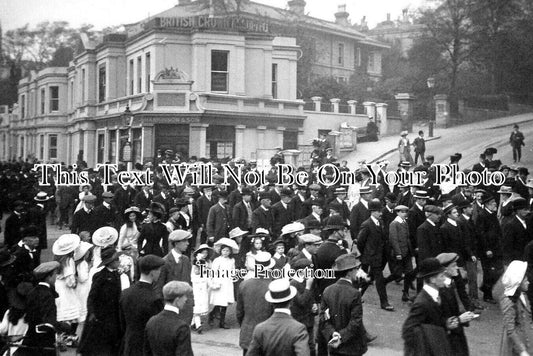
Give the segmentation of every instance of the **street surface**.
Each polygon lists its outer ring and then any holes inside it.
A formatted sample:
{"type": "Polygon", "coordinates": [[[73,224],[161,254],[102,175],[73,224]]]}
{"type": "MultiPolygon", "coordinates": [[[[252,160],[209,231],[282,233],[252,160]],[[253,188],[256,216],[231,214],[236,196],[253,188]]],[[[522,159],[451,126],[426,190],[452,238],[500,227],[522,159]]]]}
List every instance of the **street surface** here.
{"type": "MultiPolygon", "coordinates": [[[[510,118],[498,119],[446,129],[435,129],[435,136],[441,137],[426,143],[426,154],[434,154],[436,163],[448,163],[450,155],[460,151],[463,157],[459,163],[460,168],[471,168],[478,160],[479,154],[487,147],[494,147],[498,149],[498,154],[494,156],[508,165],[512,164],[512,153],[508,141],[514,122],[520,122],[520,130],[524,133],[526,146],[523,150],[523,160],[520,165],[533,168],[533,113],[510,118]]],[[[375,288],[370,287],[364,297],[364,322],[368,332],[379,336],[370,346],[367,355],[403,355],[403,342],[401,338],[401,327],[409,311],[409,303],[401,302],[401,286],[393,282],[387,286],[389,301],[397,310],[391,313],[380,309],[379,302],[375,288]]],[[[235,305],[228,307],[227,324],[232,327],[227,331],[216,327],[210,330],[206,323],[203,335],[192,333],[193,350],[196,356],[209,355],[241,356],[243,352],[238,345],[239,331],[235,316],[235,305]]],[[[487,356],[498,354],[502,330],[501,315],[496,305],[487,305],[488,309],[483,311],[480,318],[472,322],[466,333],[471,354],[487,356]]],[[[365,159],[369,162],[381,156],[390,161],[389,169],[396,169],[399,160],[396,148],[399,137],[384,137],[378,142],[358,144],[358,151],[341,158],[348,160],[348,167],[355,168],[359,160],[365,159]]],[[[49,226],[49,247],[66,230],[58,230],[56,226],[49,226]]],[[[51,248],[43,252],[43,261],[52,259],[51,248]]],[[[412,143],[417,134],[418,127],[408,137],[412,143]]],[[[72,349],[62,355],[76,355],[72,349]]],[[[424,130],[427,138],[427,126],[424,130]]]]}

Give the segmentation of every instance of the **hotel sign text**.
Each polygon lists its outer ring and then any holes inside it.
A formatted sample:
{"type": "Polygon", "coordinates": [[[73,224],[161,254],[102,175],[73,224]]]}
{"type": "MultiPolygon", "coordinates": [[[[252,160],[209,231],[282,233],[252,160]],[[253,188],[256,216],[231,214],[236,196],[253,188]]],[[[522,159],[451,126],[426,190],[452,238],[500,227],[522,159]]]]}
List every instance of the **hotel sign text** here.
{"type": "Polygon", "coordinates": [[[238,16],[222,17],[196,16],[194,17],[160,17],[155,19],[155,23],[156,27],[171,28],[198,29],[209,29],[232,30],[261,33],[269,33],[269,27],[268,23],[238,16]]]}

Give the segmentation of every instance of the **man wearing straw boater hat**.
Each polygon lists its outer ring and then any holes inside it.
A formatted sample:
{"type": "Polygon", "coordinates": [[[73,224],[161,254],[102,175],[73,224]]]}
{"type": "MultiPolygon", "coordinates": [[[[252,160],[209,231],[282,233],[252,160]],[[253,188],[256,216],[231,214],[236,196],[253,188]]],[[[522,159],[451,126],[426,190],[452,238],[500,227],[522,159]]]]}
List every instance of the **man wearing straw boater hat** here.
{"type": "Polygon", "coordinates": [[[46,216],[49,210],[46,208],[46,204],[50,199],[46,192],[40,190],[34,198],[35,205],[29,209],[28,214],[28,218],[31,223],[37,228],[37,235],[39,239],[39,244],[37,248],[37,257],[40,262],[40,251],[47,248],[47,237],[46,216]]]}
{"type": "MultiPolygon", "coordinates": [[[[254,275],[254,277],[243,280],[239,287],[236,311],[237,320],[240,326],[239,344],[243,351],[243,355],[246,355],[252,338],[252,334],[255,326],[269,318],[272,313],[271,306],[264,300],[264,296],[267,291],[271,279],[258,275],[256,279],[254,275]]],[[[257,267],[261,266],[264,270],[269,270],[273,267],[275,263],[268,252],[259,251],[255,256],[255,263],[257,267]]]]}
{"type": "Polygon", "coordinates": [[[309,355],[308,334],[305,326],[301,323],[293,319],[289,307],[290,301],[296,296],[297,292],[295,287],[291,286],[287,279],[279,279],[271,282],[264,297],[266,301],[272,304],[274,312],[267,320],[258,324],[253,331],[252,340],[247,355],[253,355],[276,356],[309,355]]]}
{"type": "Polygon", "coordinates": [[[363,311],[361,299],[361,294],[355,286],[357,282],[361,263],[353,254],[345,254],[336,259],[333,269],[339,278],[336,283],[326,288],[322,296],[319,326],[318,341],[318,355],[327,355],[329,350],[329,355],[363,355],[367,350],[367,339],[366,332],[363,322],[363,311]]]}

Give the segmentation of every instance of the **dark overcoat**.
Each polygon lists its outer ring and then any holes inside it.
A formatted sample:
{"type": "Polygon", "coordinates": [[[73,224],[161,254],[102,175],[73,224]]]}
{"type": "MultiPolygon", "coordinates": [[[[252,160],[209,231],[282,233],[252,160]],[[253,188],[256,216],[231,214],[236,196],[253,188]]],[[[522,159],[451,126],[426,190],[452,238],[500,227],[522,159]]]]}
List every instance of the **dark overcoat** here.
{"type": "Polygon", "coordinates": [[[419,262],[427,258],[431,257],[435,257],[439,254],[443,252],[443,245],[441,236],[440,231],[438,225],[434,226],[427,220],[419,226],[417,230],[417,241],[419,262]]]}
{"type": "Polygon", "coordinates": [[[385,260],[385,248],[387,241],[387,236],[384,234],[382,221],[378,227],[375,222],[370,218],[365,221],[362,224],[357,237],[357,246],[361,254],[361,263],[377,269],[381,268],[384,264],[385,260]]]}
{"type": "Polygon", "coordinates": [[[185,323],[174,311],[164,310],[152,317],[148,322],[145,331],[144,356],[174,356],[178,355],[183,356],[193,356],[192,346],[191,345],[190,324],[185,323]]]}

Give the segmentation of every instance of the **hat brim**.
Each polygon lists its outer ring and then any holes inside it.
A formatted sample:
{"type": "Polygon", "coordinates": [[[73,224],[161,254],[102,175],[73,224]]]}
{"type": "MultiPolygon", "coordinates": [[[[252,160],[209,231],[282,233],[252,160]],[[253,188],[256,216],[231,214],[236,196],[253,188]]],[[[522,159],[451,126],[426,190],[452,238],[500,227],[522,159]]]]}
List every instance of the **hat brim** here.
{"type": "Polygon", "coordinates": [[[280,303],[288,301],[292,299],[296,296],[297,292],[296,288],[294,286],[290,286],[290,294],[287,296],[286,297],[277,299],[272,297],[271,293],[268,290],[265,294],[265,300],[270,303],[280,303]]]}
{"type": "MultiPolygon", "coordinates": [[[[275,260],[272,258],[271,257],[269,265],[266,266],[262,265],[264,269],[271,269],[273,268],[275,264],[275,260]]],[[[255,265],[260,265],[260,264],[256,262],[258,261],[256,261],[255,265]]]]}
{"type": "Polygon", "coordinates": [[[357,268],[361,266],[361,264],[355,264],[353,265],[349,265],[342,268],[337,267],[339,266],[334,265],[332,269],[337,272],[351,270],[357,268]]]}
{"type": "Polygon", "coordinates": [[[11,254],[8,260],[1,263],[0,264],[0,268],[6,267],[10,265],[16,260],[16,256],[12,255],[11,254]]]}
{"type": "Polygon", "coordinates": [[[437,270],[433,271],[423,274],[419,272],[417,275],[417,278],[425,278],[430,277],[436,275],[445,271],[445,267],[443,266],[442,266],[437,270]]]}
{"type": "Polygon", "coordinates": [[[341,230],[347,227],[345,226],[347,225],[328,225],[322,229],[323,231],[336,230],[341,230]]]}
{"type": "Polygon", "coordinates": [[[39,202],[45,202],[51,199],[49,198],[51,197],[45,196],[47,197],[43,198],[34,197],[33,200],[39,202]]]}
{"type": "Polygon", "coordinates": [[[111,263],[111,262],[118,261],[119,259],[119,253],[117,252],[115,252],[112,256],[104,260],[100,263],[98,267],[102,267],[107,265],[111,263]]]}

